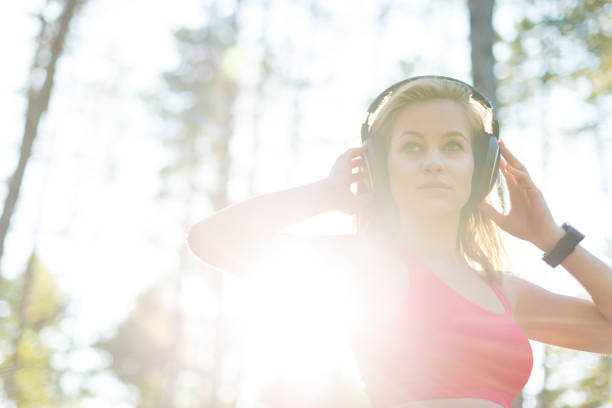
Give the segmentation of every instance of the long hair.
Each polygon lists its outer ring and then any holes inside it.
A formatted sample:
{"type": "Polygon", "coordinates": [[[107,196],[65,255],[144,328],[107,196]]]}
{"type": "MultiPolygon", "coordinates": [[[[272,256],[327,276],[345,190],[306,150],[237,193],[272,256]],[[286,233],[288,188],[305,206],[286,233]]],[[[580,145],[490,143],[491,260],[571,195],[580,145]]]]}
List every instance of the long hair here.
{"type": "MultiPolygon", "coordinates": [[[[391,135],[391,127],[402,108],[410,104],[437,99],[444,99],[453,101],[463,108],[473,133],[474,144],[486,142],[477,137],[482,130],[490,132],[492,112],[481,103],[471,97],[471,90],[460,83],[442,78],[423,78],[408,82],[388,97],[373,114],[369,133],[370,143],[374,144],[375,150],[378,154],[370,164],[381,182],[377,189],[371,206],[353,215],[353,232],[358,235],[367,237],[383,242],[392,240],[399,228],[399,216],[397,207],[390,193],[387,160],[391,135]]],[[[466,205],[461,212],[456,244],[460,253],[468,263],[490,282],[499,283],[506,263],[507,255],[502,242],[499,227],[475,205],[466,205]]],[[[489,194],[485,200],[494,205],[502,201],[499,177],[495,184],[500,195],[489,194]]],[[[474,149],[474,178],[479,176],[478,171],[483,158],[475,156],[478,149],[474,149]]],[[[357,195],[365,188],[360,182],[357,186],[357,195]]]]}

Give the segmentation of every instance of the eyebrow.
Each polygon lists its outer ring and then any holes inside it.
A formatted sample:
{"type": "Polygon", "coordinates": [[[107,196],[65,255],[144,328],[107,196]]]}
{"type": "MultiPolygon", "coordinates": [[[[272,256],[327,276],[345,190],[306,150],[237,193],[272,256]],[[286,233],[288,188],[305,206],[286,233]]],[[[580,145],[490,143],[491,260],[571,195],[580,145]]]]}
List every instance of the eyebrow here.
{"type": "MultiPolygon", "coordinates": [[[[459,131],[448,131],[450,132],[445,132],[442,136],[442,137],[446,137],[459,136],[463,138],[467,141],[469,142],[468,138],[461,132],[459,131]]],[[[401,138],[405,137],[403,136],[413,135],[424,139],[424,135],[416,131],[409,130],[405,130],[398,136],[401,138]]]]}

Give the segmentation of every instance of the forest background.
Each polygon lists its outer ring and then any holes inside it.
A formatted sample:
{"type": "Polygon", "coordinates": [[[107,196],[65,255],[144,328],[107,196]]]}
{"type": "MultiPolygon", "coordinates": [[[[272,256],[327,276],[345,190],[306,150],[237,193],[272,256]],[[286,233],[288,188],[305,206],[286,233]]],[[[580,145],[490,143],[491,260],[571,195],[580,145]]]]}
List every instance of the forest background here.
{"type": "MultiPolygon", "coordinates": [[[[369,407],[343,328],[354,317],[345,283],[330,274],[316,273],[306,279],[290,262],[304,247],[266,263],[260,283],[250,285],[197,260],[184,244],[188,227],[216,210],[258,194],[289,188],[325,177],[336,157],[347,148],[360,145],[359,128],[371,99],[389,84],[409,76],[427,74],[449,75],[477,85],[498,107],[502,138],[526,166],[547,200],[557,222],[569,221],[587,235],[583,245],[607,263],[612,263],[611,171],[612,3],[601,0],[442,0],[438,1],[184,0],[180,2],[97,0],[31,0],[6,3],[0,16],[0,107],[3,128],[0,140],[0,170],[3,205],[0,220],[0,407],[369,407]]],[[[531,342],[535,357],[533,374],[512,407],[612,407],[612,358],[531,342]]],[[[554,292],[588,299],[588,294],[566,270],[546,267],[535,247],[506,235],[512,272],[554,292]]],[[[286,229],[292,234],[305,235],[349,233],[351,218],[331,211],[286,229]]]]}

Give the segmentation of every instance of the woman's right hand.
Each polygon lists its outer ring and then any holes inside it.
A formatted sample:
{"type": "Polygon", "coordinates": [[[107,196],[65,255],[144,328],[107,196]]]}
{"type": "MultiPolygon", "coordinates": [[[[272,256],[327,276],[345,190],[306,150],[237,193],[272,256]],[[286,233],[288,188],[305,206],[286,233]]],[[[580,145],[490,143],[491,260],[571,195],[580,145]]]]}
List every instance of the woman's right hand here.
{"type": "Polygon", "coordinates": [[[335,210],[351,215],[364,209],[372,202],[373,196],[370,191],[362,191],[355,195],[350,189],[351,183],[360,182],[364,186],[364,179],[365,175],[362,168],[363,160],[363,156],[366,150],[366,145],[355,148],[349,148],[337,158],[329,173],[328,177],[322,180],[327,187],[326,189],[328,197],[333,204],[335,210]],[[358,169],[354,174],[353,169],[358,169]]]}

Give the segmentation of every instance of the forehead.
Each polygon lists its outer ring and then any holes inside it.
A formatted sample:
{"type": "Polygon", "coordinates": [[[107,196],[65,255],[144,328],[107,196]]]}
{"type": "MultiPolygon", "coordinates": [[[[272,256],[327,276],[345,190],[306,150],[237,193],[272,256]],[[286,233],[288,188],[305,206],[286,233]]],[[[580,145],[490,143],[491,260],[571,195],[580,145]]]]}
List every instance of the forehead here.
{"type": "Polygon", "coordinates": [[[422,133],[426,136],[438,136],[451,131],[459,131],[468,136],[472,134],[471,126],[466,113],[463,107],[454,101],[443,99],[436,99],[436,100],[414,103],[405,106],[398,111],[391,128],[391,135],[393,139],[398,138],[401,132],[408,130],[416,131],[422,133]]]}

